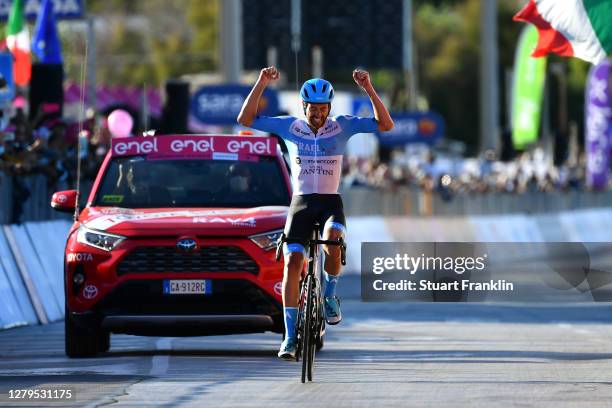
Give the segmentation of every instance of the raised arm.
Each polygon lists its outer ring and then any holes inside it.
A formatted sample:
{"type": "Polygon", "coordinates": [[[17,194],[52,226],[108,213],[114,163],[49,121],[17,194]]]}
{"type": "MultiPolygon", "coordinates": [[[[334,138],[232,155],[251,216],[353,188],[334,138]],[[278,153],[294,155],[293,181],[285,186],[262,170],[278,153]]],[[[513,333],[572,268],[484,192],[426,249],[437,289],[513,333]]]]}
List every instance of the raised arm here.
{"type": "Polygon", "coordinates": [[[379,131],[388,131],[394,128],[394,123],[387,109],[381,100],[370,81],[369,73],[367,71],[357,70],[353,70],[353,78],[357,85],[364,89],[371,101],[373,108],[375,120],[377,121],[379,131]]]}
{"type": "Polygon", "coordinates": [[[260,98],[266,87],[271,83],[279,79],[279,71],[274,67],[268,67],[261,70],[258,79],[244,102],[240,112],[237,118],[238,123],[244,126],[251,126],[256,116],[260,98]]]}

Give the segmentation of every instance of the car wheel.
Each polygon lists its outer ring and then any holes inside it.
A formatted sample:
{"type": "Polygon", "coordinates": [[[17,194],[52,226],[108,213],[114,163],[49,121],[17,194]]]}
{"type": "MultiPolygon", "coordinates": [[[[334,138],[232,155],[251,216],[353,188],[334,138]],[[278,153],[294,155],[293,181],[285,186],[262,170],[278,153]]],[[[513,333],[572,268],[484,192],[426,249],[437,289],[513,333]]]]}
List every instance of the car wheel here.
{"type": "Polygon", "coordinates": [[[67,356],[71,358],[92,357],[98,353],[100,349],[100,332],[95,330],[89,330],[79,326],[74,323],[66,308],[65,315],[65,351],[67,356]]]}

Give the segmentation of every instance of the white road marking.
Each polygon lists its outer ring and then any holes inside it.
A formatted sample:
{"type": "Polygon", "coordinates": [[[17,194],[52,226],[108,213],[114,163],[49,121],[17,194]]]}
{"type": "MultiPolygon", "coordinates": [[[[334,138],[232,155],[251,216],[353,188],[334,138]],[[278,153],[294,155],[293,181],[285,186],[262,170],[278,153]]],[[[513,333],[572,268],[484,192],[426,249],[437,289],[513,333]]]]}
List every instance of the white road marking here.
{"type": "Polygon", "coordinates": [[[567,323],[559,323],[558,322],[557,327],[564,329],[569,330],[577,334],[588,336],[592,338],[597,341],[599,339],[595,338],[594,338],[597,334],[591,330],[567,323]]]}
{"type": "MultiPolygon", "coordinates": [[[[168,369],[170,356],[166,355],[162,355],[158,356],[154,356],[152,359],[152,365],[150,370],[149,375],[154,376],[160,376],[166,374],[168,369]]],[[[159,339],[156,343],[157,350],[171,350],[173,338],[162,338],[164,339],[159,339]]]]}
{"type": "Polygon", "coordinates": [[[373,360],[374,359],[370,356],[358,356],[353,358],[353,361],[362,362],[372,362],[373,360]]]}

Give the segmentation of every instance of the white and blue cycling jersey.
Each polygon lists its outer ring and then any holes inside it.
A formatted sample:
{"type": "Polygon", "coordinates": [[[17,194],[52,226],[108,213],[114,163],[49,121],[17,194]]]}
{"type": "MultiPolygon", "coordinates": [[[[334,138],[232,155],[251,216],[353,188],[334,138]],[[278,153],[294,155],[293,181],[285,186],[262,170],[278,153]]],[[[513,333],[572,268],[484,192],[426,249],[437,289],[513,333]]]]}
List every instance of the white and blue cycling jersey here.
{"type": "Polygon", "coordinates": [[[293,195],[299,195],[316,193],[323,194],[337,194],[341,176],[343,156],[347,142],[352,135],[359,133],[370,133],[378,130],[378,124],[374,118],[364,118],[347,115],[328,117],[325,123],[318,131],[315,136],[305,120],[291,116],[281,116],[277,117],[257,116],[250,127],[262,131],[278,135],[285,141],[289,154],[292,177],[293,195]]]}

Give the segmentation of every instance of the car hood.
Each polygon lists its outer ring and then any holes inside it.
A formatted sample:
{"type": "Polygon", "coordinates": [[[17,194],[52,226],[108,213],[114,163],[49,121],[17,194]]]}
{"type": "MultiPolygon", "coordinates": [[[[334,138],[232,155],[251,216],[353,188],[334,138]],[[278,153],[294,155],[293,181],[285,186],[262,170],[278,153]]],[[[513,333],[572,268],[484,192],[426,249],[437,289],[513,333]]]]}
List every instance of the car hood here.
{"type": "Polygon", "coordinates": [[[93,207],[86,209],[87,212],[82,214],[81,219],[84,225],[90,228],[127,236],[175,235],[247,235],[283,228],[286,219],[288,207],[282,206],[263,206],[252,208],[187,208],[145,209],[128,209],[113,207],[93,207]]]}

